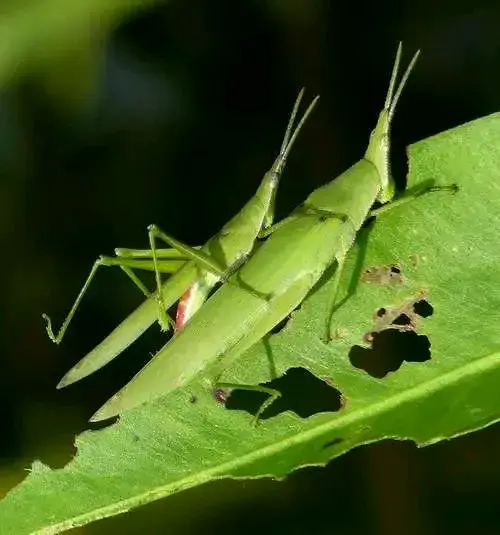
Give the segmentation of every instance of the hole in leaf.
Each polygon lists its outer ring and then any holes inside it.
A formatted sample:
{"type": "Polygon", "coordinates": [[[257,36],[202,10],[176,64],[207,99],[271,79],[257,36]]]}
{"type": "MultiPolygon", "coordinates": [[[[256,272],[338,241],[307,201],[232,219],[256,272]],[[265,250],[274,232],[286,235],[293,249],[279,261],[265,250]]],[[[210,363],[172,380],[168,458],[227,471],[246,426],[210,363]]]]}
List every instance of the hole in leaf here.
{"type": "Polygon", "coordinates": [[[390,372],[398,370],[404,361],[409,362],[424,362],[431,359],[430,346],[430,342],[426,335],[419,335],[413,331],[400,331],[392,329],[388,329],[378,333],[373,334],[372,348],[365,348],[358,346],[354,346],[349,353],[349,358],[352,365],[357,368],[363,370],[371,376],[377,378],[383,378],[390,372]]]}
{"type": "Polygon", "coordinates": [[[403,313],[404,314],[399,315],[392,323],[394,325],[398,325],[403,326],[412,324],[411,323],[411,319],[408,315],[403,313]]]}
{"type": "Polygon", "coordinates": [[[432,315],[433,313],[433,308],[431,304],[427,301],[425,299],[416,302],[413,307],[415,313],[422,317],[422,318],[426,318],[432,315]]]}
{"type": "Polygon", "coordinates": [[[417,331],[419,320],[423,318],[428,317],[433,314],[433,308],[428,301],[422,298],[422,290],[417,297],[405,301],[397,305],[382,307],[376,310],[374,317],[374,323],[370,331],[366,332],[364,336],[365,341],[371,343],[376,333],[391,329],[403,332],[408,331],[417,331]]]}
{"type": "MultiPolygon", "coordinates": [[[[315,414],[325,412],[337,412],[342,406],[342,396],[340,391],[321,380],[304,368],[291,368],[282,376],[266,383],[260,383],[260,386],[277,390],[281,393],[281,397],[265,410],[261,417],[262,420],[270,418],[290,410],[302,418],[307,418],[315,414]]],[[[261,392],[233,389],[227,399],[226,408],[230,410],[244,410],[254,416],[264,401],[268,398],[268,394],[261,392]]]]}

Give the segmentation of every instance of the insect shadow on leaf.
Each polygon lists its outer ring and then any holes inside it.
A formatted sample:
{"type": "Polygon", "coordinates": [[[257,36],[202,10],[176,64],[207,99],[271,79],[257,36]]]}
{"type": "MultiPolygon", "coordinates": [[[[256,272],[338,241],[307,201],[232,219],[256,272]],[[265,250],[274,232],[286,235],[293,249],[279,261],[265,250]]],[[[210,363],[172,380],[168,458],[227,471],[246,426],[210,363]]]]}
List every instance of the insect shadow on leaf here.
{"type": "MultiPolygon", "coordinates": [[[[276,400],[269,408],[265,410],[260,419],[264,420],[290,410],[302,418],[307,418],[315,414],[325,412],[338,412],[342,407],[342,396],[340,391],[320,379],[304,368],[297,367],[290,369],[282,376],[265,383],[261,383],[260,386],[277,390],[281,393],[281,397],[276,400]]],[[[226,408],[230,410],[243,410],[251,414],[255,415],[267,397],[266,393],[234,389],[226,399],[226,408]]]]}
{"type": "MultiPolygon", "coordinates": [[[[325,331],[321,333],[321,339],[325,344],[335,338],[335,334],[331,332],[331,328],[335,314],[355,293],[360,280],[367,249],[369,235],[373,228],[374,224],[375,218],[370,218],[364,224],[358,234],[356,239],[357,249],[354,263],[347,288],[346,293],[342,299],[338,300],[338,293],[332,293],[329,299],[327,306],[328,313],[325,327],[325,331]]],[[[322,277],[321,277],[313,291],[316,291],[330,279],[331,279],[338,266],[335,264],[327,269],[322,277]]]]}

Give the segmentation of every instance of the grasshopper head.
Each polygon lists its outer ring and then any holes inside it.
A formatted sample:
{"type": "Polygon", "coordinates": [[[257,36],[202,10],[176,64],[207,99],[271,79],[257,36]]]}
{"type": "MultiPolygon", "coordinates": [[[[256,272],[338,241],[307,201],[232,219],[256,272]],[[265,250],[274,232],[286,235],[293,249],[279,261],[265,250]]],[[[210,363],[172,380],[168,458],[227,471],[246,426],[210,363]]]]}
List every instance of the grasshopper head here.
{"type": "Polygon", "coordinates": [[[390,123],[389,110],[384,108],[381,112],[375,128],[371,133],[369,143],[364,157],[372,163],[377,169],[381,184],[381,188],[377,200],[382,203],[390,201],[394,195],[394,181],[392,178],[390,170],[390,123]]]}
{"type": "Polygon", "coordinates": [[[371,132],[369,143],[364,157],[372,163],[377,169],[381,183],[381,188],[377,200],[382,203],[386,203],[393,198],[395,190],[395,184],[390,172],[390,131],[392,120],[396,106],[410,74],[419,56],[419,51],[414,55],[405,72],[395,92],[394,92],[402,51],[402,45],[399,43],[388,90],[384,106],[380,114],[375,129],[371,132]]]}

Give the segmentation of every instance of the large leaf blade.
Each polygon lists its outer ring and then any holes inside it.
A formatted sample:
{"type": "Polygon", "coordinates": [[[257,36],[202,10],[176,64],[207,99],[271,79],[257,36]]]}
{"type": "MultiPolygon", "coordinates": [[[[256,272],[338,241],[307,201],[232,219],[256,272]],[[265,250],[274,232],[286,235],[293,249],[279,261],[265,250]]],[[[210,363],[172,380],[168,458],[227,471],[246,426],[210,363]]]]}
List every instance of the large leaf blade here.
{"type": "Polygon", "coordinates": [[[224,380],[254,383],[269,380],[269,350],[278,375],[290,367],[306,367],[319,377],[331,380],[345,397],[345,406],[337,412],[317,414],[303,421],[290,411],[251,427],[251,416],[241,411],[229,411],[215,402],[201,377],[181,391],[125,414],[117,424],[99,432],[86,432],[77,438],[78,454],[63,470],[52,470],[36,462],[29,476],[0,503],[1,533],[54,533],[122,512],[189,487],[222,477],[282,476],[301,466],[322,464],[356,446],[385,438],[411,439],[421,446],[479,429],[500,419],[500,405],[496,394],[500,378],[500,255],[496,246],[500,209],[500,114],[495,114],[410,146],[410,189],[430,179],[442,184],[456,182],[461,190],[455,195],[440,193],[424,196],[381,217],[373,227],[363,230],[348,260],[341,286],[341,297],[347,297],[333,317],[338,336],[327,344],[321,340],[332,287],[330,280],[314,292],[279,334],[272,336],[267,347],[260,343],[225,373],[224,380]],[[422,294],[433,307],[433,315],[418,321],[417,332],[430,338],[432,359],[422,362],[407,362],[381,379],[353,366],[350,357],[354,345],[363,346],[366,333],[372,331],[375,311],[395,306],[422,294]],[[398,263],[405,279],[403,284],[370,284],[358,279],[362,269],[398,263]]]}

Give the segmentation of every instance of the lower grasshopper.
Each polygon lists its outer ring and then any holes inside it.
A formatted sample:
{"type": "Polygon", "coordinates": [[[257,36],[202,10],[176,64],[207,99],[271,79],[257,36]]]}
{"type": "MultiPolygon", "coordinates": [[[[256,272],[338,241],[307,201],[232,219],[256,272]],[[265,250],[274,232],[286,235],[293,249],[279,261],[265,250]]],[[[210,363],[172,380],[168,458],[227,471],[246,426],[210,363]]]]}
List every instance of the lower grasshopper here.
{"type": "MultiPolygon", "coordinates": [[[[151,250],[115,249],[116,257],[101,257],[97,259],[87,279],[56,336],[53,332],[50,319],[45,313],[48,336],[56,343],[60,343],[87,289],[100,266],[119,266],[135,283],[148,299],[121,323],[109,336],[62,378],[57,388],[71,384],[101,368],[124,350],[158,319],[162,328],[166,330],[172,322],[166,312],[182,295],[189,302],[188,316],[192,316],[201,306],[211,290],[219,281],[225,279],[242,264],[251,252],[259,236],[269,228],[273,220],[276,191],[290,151],[302,127],[318,101],[319,96],[313,100],[294,129],[294,124],[303,95],[301,89],[294,105],[279,154],[270,170],[265,175],[256,193],[236,215],[213,237],[201,248],[190,247],[166,234],[153,224],[148,229],[151,250]],[[155,271],[157,291],[153,297],[134,272],[135,268],[155,271]],[[155,243],[158,238],[166,242],[172,249],[156,250],[155,243]],[[165,284],[161,283],[160,273],[174,273],[165,284]],[[188,290],[192,293],[190,298],[184,295],[188,290]]],[[[178,313],[177,326],[182,326],[187,320],[187,315],[178,313]]]]}
{"type": "MultiPolygon", "coordinates": [[[[363,158],[331,182],[317,189],[287,218],[268,229],[269,238],[233,276],[208,299],[201,309],[180,332],[175,335],[129,383],[107,401],[92,417],[91,421],[103,420],[155,399],[183,386],[201,372],[219,378],[221,370],[260,340],[276,325],[298,306],[328,268],[336,264],[334,292],[336,294],[345,257],[355,240],[357,233],[369,215],[377,215],[388,208],[382,207],[371,212],[374,202],[385,204],[394,199],[395,185],[389,169],[390,145],[390,127],[398,101],[419,53],[415,53],[396,90],[396,80],[402,51],[400,43],[397,53],[385,102],[363,158]]],[[[276,391],[254,386],[218,383],[218,387],[263,390],[270,395],[257,412],[256,419],[280,394],[276,391]]],[[[418,194],[392,201],[392,206],[404,203],[418,194]]],[[[426,191],[441,189],[456,191],[456,186],[430,187],[426,191]]]]}

